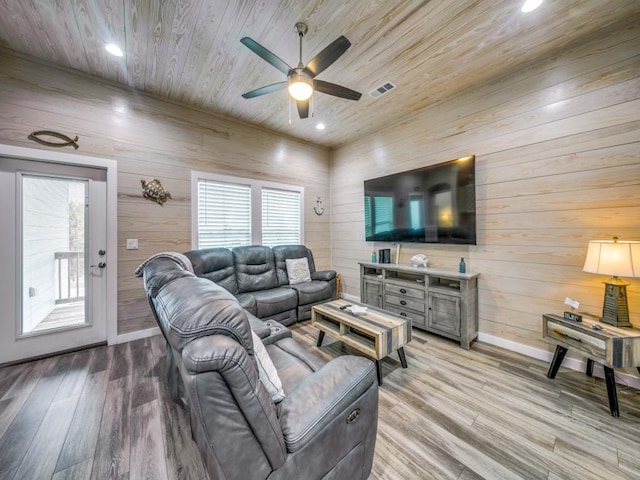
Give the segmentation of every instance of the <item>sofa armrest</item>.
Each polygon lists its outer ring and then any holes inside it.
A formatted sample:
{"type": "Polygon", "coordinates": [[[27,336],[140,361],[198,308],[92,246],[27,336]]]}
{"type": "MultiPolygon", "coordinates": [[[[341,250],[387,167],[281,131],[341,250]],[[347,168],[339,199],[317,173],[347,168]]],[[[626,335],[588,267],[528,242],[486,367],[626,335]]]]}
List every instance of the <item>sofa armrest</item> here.
{"type": "MultiPolygon", "coordinates": [[[[340,415],[375,385],[376,405],[377,407],[377,383],[374,362],[363,357],[351,356],[341,356],[329,362],[298,385],[280,404],[280,422],[288,452],[292,453],[300,450],[340,415]]],[[[344,424],[347,419],[343,418],[339,423],[344,424]]],[[[373,414],[377,417],[377,409],[373,414]]]]}
{"type": "Polygon", "coordinates": [[[324,270],[322,271],[318,271],[311,273],[311,279],[313,280],[330,281],[336,278],[336,271],[332,270],[324,270]]]}
{"type": "Polygon", "coordinates": [[[259,319],[252,314],[247,311],[247,318],[248,318],[251,330],[256,333],[259,338],[264,340],[267,337],[271,335],[271,330],[270,326],[266,325],[265,321],[259,319]]]}

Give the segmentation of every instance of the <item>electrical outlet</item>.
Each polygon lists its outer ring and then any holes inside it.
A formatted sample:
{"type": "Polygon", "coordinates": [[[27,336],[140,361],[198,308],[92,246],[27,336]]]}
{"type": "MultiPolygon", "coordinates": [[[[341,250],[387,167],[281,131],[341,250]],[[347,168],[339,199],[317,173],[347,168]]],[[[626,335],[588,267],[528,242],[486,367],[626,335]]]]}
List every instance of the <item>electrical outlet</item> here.
{"type": "Polygon", "coordinates": [[[137,250],[138,248],[138,239],[127,239],[126,242],[126,249],[129,250],[137,250]]]}

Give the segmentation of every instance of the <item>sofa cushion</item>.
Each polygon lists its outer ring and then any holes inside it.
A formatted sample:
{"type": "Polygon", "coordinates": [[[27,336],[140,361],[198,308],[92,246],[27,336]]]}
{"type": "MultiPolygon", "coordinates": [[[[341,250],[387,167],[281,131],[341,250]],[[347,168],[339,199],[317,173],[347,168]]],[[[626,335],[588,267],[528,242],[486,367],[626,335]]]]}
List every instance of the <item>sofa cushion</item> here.
{"type": "Polygon", "coordinates": [[[312,304],[324,301],[328,301],[332,299],[332,290],[330,284],[324,281],[310,281],[293,285],[290,288],[294,289],[298,294],[298,305],[305,305],[312,304]]]}
{"type": "Polygon", "coordinates": [[[240,294],[238,297],[239,304],[249,303],[249,298],[252,298],[255,303],[255,315],[260,318],[267,318],[272,317],[280,313],[296,309],[298,305],[298,297],[296,292],[290,288],[279,287],[266,290],[240,294]]]}
{"type": "MultiPolygon", "coordinates": [[[[254,245],[250,246],[237,247],[232,250],[234,261],[238,288],[240,293],[259,291],[278,287],[278,282],[276,274],[274,255],[271,247],[254,245]]],[[[259,317],[263,316],[258,314],[259,317]]]]}
{"type": "Polygon", "coordinates": [[[289,393],[293,391],[297,385],[311,374],[321,368],[326,362],[311,352],[305,349],[296,341],[292,338],[285,338],[273,344],[265,346],[282,382],[285,393],[289,393]]]}
{"type": "Polygon", "coordinates": [[[287,272],[286,261],[288,259],[292,259],[307,258],[310,273],[311,273],[312,278],[315,271],[315,266],[313,256],[309,250],[305,245],[279,245],[272,248],[275,261],[278,284],[281,286],[290,284],[287,272]]]}
{"type": "Polygon", "coordinates": [[[304,282],[310,281],[311,279],[307,257],[296,259],[285,259],[287,273],[289,280],[289,284],[292,285],[304,282]]]}
{"type": "Polygon", "coordinates": [[[200,277],[206,278],[220,285],[233,294],[237,294],[238,290],[233,253],[228,248],[207,248],[205,249],[193,250],[184,254],[192,263],[195,274],[200,277]]]}
{"type": "Polygon", "coordinates": [[[236,298],[240,305],[249,313],[255,316],[257,313],[256,301],[255,296],[251,293],[245,293],[241,294],[236,294],[236,298]]]}
{"type": "Polygon", "coordinates": [[[255,357],[257,362],[259,373],[259,378],[271,396],[274,403],[278,403],[285,398],[285,394],[282,383],[278,375],[278,373],[260,337],[256,333],[252,331],[252,337],[255,357]]]}

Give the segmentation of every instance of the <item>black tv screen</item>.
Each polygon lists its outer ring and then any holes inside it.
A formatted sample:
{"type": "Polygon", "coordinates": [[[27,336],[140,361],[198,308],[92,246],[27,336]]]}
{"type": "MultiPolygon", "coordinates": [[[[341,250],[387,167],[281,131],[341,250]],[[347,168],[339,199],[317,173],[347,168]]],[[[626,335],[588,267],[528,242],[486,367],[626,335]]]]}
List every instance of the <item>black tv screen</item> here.
{"type": "Polygon", "coordinates": [[[364,181],[365,241],[458,244],[476,244],[475,156],[468,156],[454,160],[413,170],[364,181]]]}

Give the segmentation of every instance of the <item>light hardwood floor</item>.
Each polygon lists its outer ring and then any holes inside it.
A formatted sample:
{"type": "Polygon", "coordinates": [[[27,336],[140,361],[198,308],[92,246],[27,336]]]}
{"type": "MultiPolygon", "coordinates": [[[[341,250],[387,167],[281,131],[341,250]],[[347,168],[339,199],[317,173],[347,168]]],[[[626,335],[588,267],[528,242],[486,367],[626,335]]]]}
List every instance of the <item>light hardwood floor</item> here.
{"type": "MultiPolygon", "coordinates": [[[[384,384],[381,388],[378,434],[372,479],[640,479],[640,396],[636,390],[619,387],[620,419],[609,415],[604,381],[562,368],[555,380],[546,379],[548,364],[481,343],[475,343],[468,352],[455,343],[414,329],[414,339],[405,347],[409,368],[403,370],[395,356],[383,360],[384,384]]],[[[169,398],[164,384],[163,339],[156,337],[114,346],[97,348],[0,369],[0,479],[206,479],[196,447],[190,438],[188,418],[169,398]]],[[[321,349],[315,347],[317,330],[307,324],[293,328],[295,337],[327,359],[354,351],[327,336],[321,349]]]]}

